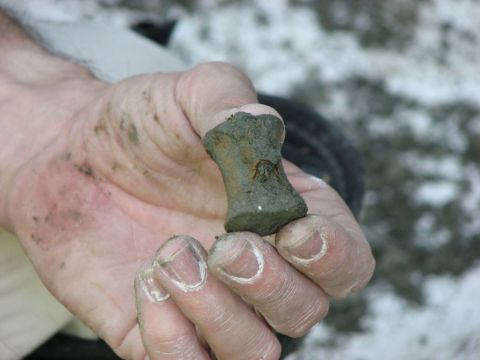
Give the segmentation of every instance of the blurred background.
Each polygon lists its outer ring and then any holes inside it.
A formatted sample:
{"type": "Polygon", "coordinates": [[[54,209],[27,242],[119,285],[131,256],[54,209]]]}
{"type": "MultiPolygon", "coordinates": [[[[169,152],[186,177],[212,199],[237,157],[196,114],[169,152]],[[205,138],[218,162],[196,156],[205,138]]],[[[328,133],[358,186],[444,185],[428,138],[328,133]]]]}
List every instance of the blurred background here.
{"type": "Polygon", "coordinates": [[[56,21],[91,19],[125,27],[146,20],[156,23],[178,20],[168,47],[188,64],[222,59],[238,66],[250,76],[260,91],[297,100],[308,104],[336,124],[353,140],[363,157],[367,175],[364,205],[360,218],[377,260],[377,271],[369,289],[347,300],[335,302],[327,319],[310,334],[301,350],[288,359],[480,359],[480,168],[480,1],[472,0],[334,0],[328,1],[300,0],[238,1],[230,0],[180,1],[166,0],[12,0],[12,6],[31,19],[46,19],[56,21]]]}

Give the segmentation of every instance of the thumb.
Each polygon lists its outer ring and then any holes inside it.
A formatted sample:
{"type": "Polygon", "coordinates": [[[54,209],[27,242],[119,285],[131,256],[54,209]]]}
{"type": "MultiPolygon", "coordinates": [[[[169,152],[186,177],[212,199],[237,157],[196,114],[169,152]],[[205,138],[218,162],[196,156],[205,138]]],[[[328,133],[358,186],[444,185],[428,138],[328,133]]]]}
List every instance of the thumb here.
{"type": "Polygon", "coordinates": [[[184,207],[191,203],[191,198],[195,197],[205,207],[216,213],[225,196],[218,171],[204,149],[200,139],[211,129],[221,123],[234,113],[242,111],[255,115],[268,114],[281,117],[274,109],[258,103],[253,85],[246,75],[229,64],[215,62],[202,64],[184,72],[137,76],[107,87],[102,96],[78,116],[83,120],[82,136],[78,147],[84,154],[79,163],[87,163],[94,172],[133,195],[154,204],[178,209],[180,204],[184,207]]]}
{"type": "Polygon", "coordinates": [[[272,108],[258,103],[256,92],[250,79],[241,71],[228,63],[216,62],[211,62],[199,65],[181,75],[178,79],[176,90],[176,100],[190,122],[195,132],[202,138],[211,129],[224,121],[233,114],[240,111],[258,115],[267,114],[281,118],[280,114],[272,108]]]}
{"type": "Polygon", "coordinates": [[[256,92],[249,78],[234,66],[219,62],[212,62],[199,65],[187,71],[179,73],[163,73],[133,77],[112,86],[100,102],[99,106],[92,109],[87,127],[89,147],[92,153],[110,153],[108,158],[120,158],[120,164],[126,160],[139,159],[151,168],[163,168],[162,156],[180,163],[196,162],[206,155],[200,140],[211,129],[224,121],[234,113],[242,111],[255,115],[268,114],[282,118],[273,108],[258,103],[256,92]]]}

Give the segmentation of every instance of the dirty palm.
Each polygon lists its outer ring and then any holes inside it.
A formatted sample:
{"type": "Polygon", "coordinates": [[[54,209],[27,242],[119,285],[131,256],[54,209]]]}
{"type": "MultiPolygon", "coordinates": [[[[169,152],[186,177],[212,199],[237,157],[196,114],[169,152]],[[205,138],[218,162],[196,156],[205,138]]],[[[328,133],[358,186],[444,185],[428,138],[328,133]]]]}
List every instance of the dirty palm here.
{"type": "MultiPolygon", "coordinates": [[[[42,280],[57,298],[101,337],[123,358],[142,358],[161,329],[138,328],[132,282],[136,271],[173,234],[189,234],[198,241],[200,261],[206,249],[210,249],[217,235],[224,233],[223,225],[227,211],[226,195],[220,171],[204,149],[201,140],[207,132],[238,112],[280,117],[272,108],[258,104],[251,83],[237,70],[225,64],[205,64],[187,72],[134,77],[114,85],[106,84],[81,71],[75,81],[68,77],[45,88],[49,91],[36,92],[19,85],[15,91],[47,109],[34,122],[51,125],[37,136],[36,152],[25,156],[14,166],[15,180],[10,188],[9,207],[9,227],[19,238],[42,280]],[[54,108],[51,99],[56,99],[54,108]]],[[[251,333],[264,333],[264,339],[249,351],[278,356],[279,346],[271,327],[283,334],[301,336],[328,311],[328,296],[342,297],[364,286],[372,274],[373,264],[369,248],[358,225],[342,200],[329,186],[288,163],[284,162],[285,173],[314,215],[294,221],[277,233],[276,250],[258,237],[238,237],[238,243],[247,243],[255,247],[265,260],[264,272],[251,287],[269,290],[279,300],[275,307],[266,305],[272,298],[258,298],[247,288],[229,282],[211,269],[204,289],[215,299],[222,299],[218,308],[237,315],[230,320],[242,325],[242,318],[252,319],[247,325],[239,326],[226,338],[237,340],[226,350],[218,340],[222,331],[211,332],[211,323],[205,323],[185,300],[185,295],[168,288],[171,297],[164,308],[172,307],[168,314],[182,320],[170,329],[169,336],[185,335],[201,354],[204,350],[192,329],[198,328],[219,358],[229,358],[229,351],[238,351],[251,333]],[[299,261],[300,256],[311,258],[312,252],[326,248],[327,241],[329,245],[322,261],[299,261]],[[268,322],[268,327],[240,298],[247,299],[268,322]],[[299,239],[313,238],[314,245],[300,246],[299,239]],[[285,320],[286,313],[298,315],[285,320]],[[275,289],[275,283],[287,287],[275,289]]],[[[30,121],[29,111],[12,103],[9,109],[21,121],[30,121]]],[[[195,305],[203,304],[201,299],[195,299],[195,305]]],[[[164,278],[161,286],[169,287],[164,278]]]]}

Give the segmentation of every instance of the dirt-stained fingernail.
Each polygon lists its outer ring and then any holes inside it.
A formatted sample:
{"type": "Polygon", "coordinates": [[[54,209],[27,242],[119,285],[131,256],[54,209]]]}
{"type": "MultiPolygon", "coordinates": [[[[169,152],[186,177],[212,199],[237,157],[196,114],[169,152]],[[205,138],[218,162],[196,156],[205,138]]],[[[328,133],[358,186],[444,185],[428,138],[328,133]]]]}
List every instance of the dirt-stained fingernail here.
{"type": "Polygon", "coordinates": [[[258,235],[247,232],[238,232],[225,234],[219,237],[211,249],[209,255],[209,267],[229,280],[240,284],[251,283],[255,281],[263,272],[264,264],[264,257],[255,243],[254,237],[258,237],[258,235]]]}
{"type": "Polygon", "coordinates": [[[325,227],[314,215],[310,215],[306,218],[297,220],[282,228],[277,235],[277,246],[282,247],[282,253],[286,254],[292,261],[298,264],[306,266],[322,258],[328,252],[328,238],[326,234],[325,227]]]}
{"type": "Polygon", "coordinates": [[[154,271],[155,263],[151,260],[149,260],[140,267],[137,272],[135,278],[135,291],[136,295],[139,300],[147,299],[149,301],[153,303],[160,303],[166,300],[170,297],[169,293],[161,287],[161,285],[157,283],[153,275],[154,271]]]}
{"type": "Polygon", "coordinates": [[[202,288],[206,281],[207,275],[207,268],[206,255],[204,250],[198,242],[198,241],[189,236],[183,235],[171,237],[159,250],[156,255],[155,260],[158,265],[155,271],[160,271],[164,274],[181,290],[187,292],[196,291],[202,288]]]}

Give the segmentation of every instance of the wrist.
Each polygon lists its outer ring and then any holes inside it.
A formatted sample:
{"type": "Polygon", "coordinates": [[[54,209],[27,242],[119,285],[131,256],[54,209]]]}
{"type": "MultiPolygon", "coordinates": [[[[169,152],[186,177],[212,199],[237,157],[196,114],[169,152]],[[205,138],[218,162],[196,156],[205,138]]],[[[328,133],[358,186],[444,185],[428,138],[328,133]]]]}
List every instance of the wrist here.
{"type": "Polygon", "coordinates": [[[10,50],[0,45],[0,75],[0,85],[6,81],[10,81],[27,85],[36,86],[42,86],[71,79],[94,79],[93,75],[86,68],[47,53],[42,50],[38,49],[19,48],[10,50]]]}
{"type": "Polygon", "coordinates": [[[15,20],[0,9],[0,156],[0,227],[10,229],[8,216],[9,196],[15,184],[15,176],[19,169],[51,143],[71,121],[76,106],[81,104],[81,99],[88,99],[95,90],[104,85],[94,78],[90,72],[79,65],[51,54],[36,44],[15,20]]]}
{"type": "Polygon", "coordinates": [[[9,81],[21,84],[35,86],[42,86],[72,79],[95,79],[89,70],[75,63],[56,56],[49,53],[34,43],[29,39],[25,40],[19,39],[16,43],[12,39],[0,41],[0,86],[4,82],[9,81]]]}
{"type": "Polygon", "coordinates": [[[50,53],[40,46],[29,36],[18,22],[13,18],[0,9],[0,81],[7,79],[20,83],[35,85],[42,85],[53,82],[60,81],[70,78],[94,78],[89,70],[75,63],[54,55],[50,53]]]}

